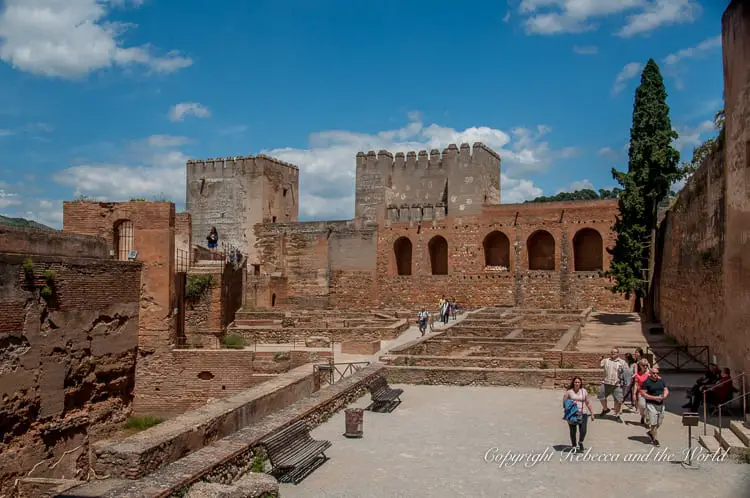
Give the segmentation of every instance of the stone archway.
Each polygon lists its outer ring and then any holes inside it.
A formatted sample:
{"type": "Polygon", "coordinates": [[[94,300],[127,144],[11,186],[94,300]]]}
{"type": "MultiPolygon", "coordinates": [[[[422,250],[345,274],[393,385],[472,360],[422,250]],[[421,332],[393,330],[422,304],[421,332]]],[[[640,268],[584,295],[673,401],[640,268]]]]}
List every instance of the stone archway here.
{"type": "Polygon", "coordinates": [[[394,243],[393,248],[397,271],[397,275],[412,275],[412,243],[408,237],[399,237],[394,243]]]}
{"type": "Polygon", "coordinates": [[[600,234],[597,230],[590,228],[583,228],[576,233],[573,239],[574,261],[574,267],[575,271],[596,271],[603,270],[603,240],[600,234]]]}
{"type": "Polygon", "coordinates": [[[493,231],[484,238],[483,245],[485,260],[485,266],[489,266],[496,267],[501,266],[510,269],[510,242],[507,236],[503,233],[499,231],[493,231]]]}
{"type": "Polygon", "coordinates": [[[548,232],[544,230],[539,230],[531,234],[527,241],[528,260],[529,270],[555,270],[555,241],[553,236],[548,232]]]}
{"type": "Polygon", "coordinates": [[[448,245],[446,239],[440,235],[436,235],[429,241],[428,246],[430,257],[432,275],[448,275],[448,245]]]}

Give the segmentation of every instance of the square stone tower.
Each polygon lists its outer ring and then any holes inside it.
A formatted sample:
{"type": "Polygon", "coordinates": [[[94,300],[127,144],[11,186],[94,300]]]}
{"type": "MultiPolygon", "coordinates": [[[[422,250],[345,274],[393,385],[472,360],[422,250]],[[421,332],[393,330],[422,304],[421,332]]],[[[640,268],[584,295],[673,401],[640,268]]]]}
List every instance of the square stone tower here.
{"type": "Polygon", "coordinates": [[[219,235],[219,243],[231,244],[248,257],[248,264],[258,264],[254,226],[259,223],[280,223],[297,221],[299,208],[299,169],[295,166],[264,155],[194,160],[187,161],[186,209],[192,216],[192,244],[206,247],[209,230],[215,226],[219,235]]]}

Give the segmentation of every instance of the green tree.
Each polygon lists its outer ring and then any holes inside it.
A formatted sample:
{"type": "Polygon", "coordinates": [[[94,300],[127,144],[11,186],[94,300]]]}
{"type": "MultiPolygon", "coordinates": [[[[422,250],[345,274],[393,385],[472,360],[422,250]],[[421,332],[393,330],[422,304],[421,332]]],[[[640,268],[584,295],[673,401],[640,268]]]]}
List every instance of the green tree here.
{"type": "Polygon", "coordinates": [[[529,201],[525,201],[526,203],[547,202],[572,201],[587,200],[612,199],[616,199],[622,189],[614,188],[610,190],[604,189],[599,189],[598,193],[591,189],[584,189],[571,192],[561,192],[552,196],[541,196],[529,201]]]}
{"type": "Polygon", "coordinates": [[[718,136],[709,138],[699,146],[693,149],[693,154],[690,160],[683,163],[681,172],[685,175],[691,175],[702,164],[706,157],[723,145],[725,132],[725,113],[723,108],[715,114],[713,121],[714,126],[718,133],[718,136]]]}
{"type": "Polygon", "coordinates": [[[651,58],[643,70],[640,83],[635,93],[630,138],[628,172],[622,172],[612,169],[613,178],[624,188],[619,197],[619,212],[614,228],[617,234],[616,246],[610,250],[613,260],[607,275],[614,279],[613,292],[625,294],[628,298],[635,294],[637,309],[640,309],[641,302],[648,294],[653,273],[654,246],[657,222],[658,206],[669,193],[671,185],[682,177],[683,172],[679,164],[679,152],[671,145],[678,136],[672,127],[666,100],[667,93],[658,65],[651,58]],[[643,269],[648,269],[648,279],[644,282],[643,269]]]}

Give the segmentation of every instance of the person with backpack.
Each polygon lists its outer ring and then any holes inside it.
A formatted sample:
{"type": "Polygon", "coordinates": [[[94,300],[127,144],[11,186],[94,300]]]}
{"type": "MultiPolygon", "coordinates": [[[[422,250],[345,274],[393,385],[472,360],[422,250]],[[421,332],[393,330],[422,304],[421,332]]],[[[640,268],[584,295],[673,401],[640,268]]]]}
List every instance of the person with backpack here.
{"type": "Polygon", "coordinates": [[[563,398],[564,418],[569,423],[569,432],[572,452],[583,452],[584,448],[583,444],[587,431],[588,419],[594,420],[593,410],[590,403],[587,390],[583,386],[582,378],[575,376],[572,380],[563,398]],[[576,437],[578,434],[578,439],[576,444],[576,437]]]}

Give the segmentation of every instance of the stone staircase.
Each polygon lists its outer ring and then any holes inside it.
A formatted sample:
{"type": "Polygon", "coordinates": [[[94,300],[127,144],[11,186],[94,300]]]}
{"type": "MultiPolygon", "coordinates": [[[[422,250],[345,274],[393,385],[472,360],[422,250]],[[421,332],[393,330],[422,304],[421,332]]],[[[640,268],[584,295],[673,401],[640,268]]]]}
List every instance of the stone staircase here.
{"type": "Polygon", "coordinates": [[[198,260],[193,262],[188,270],[188,274],[209,274],[222,273],[224,269],[226,263],[221,260],[198,260]]]}
{"type": "Polygon", "coordinates": [[[252,329],[256,328],[269,329],[281,329],[284,316],[284,312],[256,311],[250,311],[240,310],[236,312],[234,323],[230,325],[230,329],[252,329]]]}
{"type": "Polygon", "coordinates": [[[729,455],[739,458],[746,462],[750,462],[750,430],[750,415],[746,415],[744,420],[734,420],[730,421],[728,429],[723,429],[715,428],[713,435],[701,435],[699,438],[701,445],[707,450],[712,453],[718,450],[723,450],[728,451],[729,455]]]}

